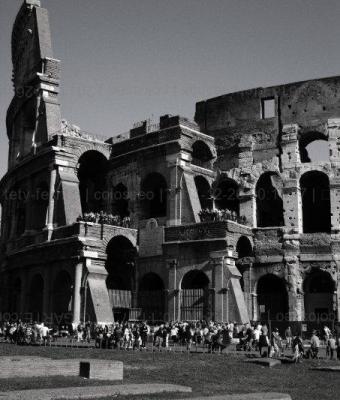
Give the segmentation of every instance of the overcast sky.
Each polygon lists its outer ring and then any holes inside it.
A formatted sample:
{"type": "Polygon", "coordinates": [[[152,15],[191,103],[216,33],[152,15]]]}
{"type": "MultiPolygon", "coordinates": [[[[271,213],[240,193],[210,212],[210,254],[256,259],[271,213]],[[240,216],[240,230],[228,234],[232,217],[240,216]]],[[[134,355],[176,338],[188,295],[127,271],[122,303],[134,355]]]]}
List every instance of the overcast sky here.
{"type": "MultiPolygon", "coordinates": [[[[62,61],[61,103],[63,117],[87,131],[99,133],[108,137],[128,130],[134,122],[168,113],[179,114],[193,118],[196,101],[230,92],[255,87],[272,85],[313,78],[340,74],[340,0],[42,0],[42,5],[49,10],[54,52],[54,56],[62,61]]],[[[7,138],[5,126],[5,114],[12,97],[10,47],[11,31],[15,16],[22,0],[0,0],[0,174],[4,174],[7,164],[7,138]]]]}

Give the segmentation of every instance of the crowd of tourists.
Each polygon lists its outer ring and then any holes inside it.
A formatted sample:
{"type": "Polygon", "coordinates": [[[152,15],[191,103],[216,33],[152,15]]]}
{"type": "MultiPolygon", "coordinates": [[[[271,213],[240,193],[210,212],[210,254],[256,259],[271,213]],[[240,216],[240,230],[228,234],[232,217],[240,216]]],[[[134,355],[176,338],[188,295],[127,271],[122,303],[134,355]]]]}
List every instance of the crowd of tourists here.
{"type": "Polygon", "coordinates": [[[146,322],[125,322],[102,326],[89,322],[82,324],[67,324],[50,327],[43,323],[34,322],[28,323],[20,321],[0,323],[0,336],[3,340],[21,345],[28,344],[48,344],[57,341],[61,338],[78,343],[95,343],[95,348],[101,348],[127,350],[143,350],[151,347],[156,349],[168,351],[175,346],[181,346],[188,351],[199,346],[204,348],[208,352],[223,352],[234,340],[237,351],[258,351],[261,357],[279,357],[284,355],[285,350],[292,351],[295,362],[299,362],[304,358],[318,358],[321,345],[326,346],[326,356],[332,359],[340,359],[340,336],[337,336],[325,325],[321,333],[314,330],[307,348],[300,333],[294,335],[291,328],[287,328],[281,336],[278,328],[274,328],[271,332],[266,324],[251,324],[221,323],[200,321],[195,323],[185,322],[177,322],[156,324],[150,325],[146,322]]]}

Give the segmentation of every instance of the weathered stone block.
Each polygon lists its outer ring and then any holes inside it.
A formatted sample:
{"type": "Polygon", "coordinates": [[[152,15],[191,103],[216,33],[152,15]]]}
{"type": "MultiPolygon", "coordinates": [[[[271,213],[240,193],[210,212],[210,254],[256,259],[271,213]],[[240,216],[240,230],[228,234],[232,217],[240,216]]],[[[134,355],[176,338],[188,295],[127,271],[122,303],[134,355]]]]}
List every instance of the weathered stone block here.
{"type": "Polygon", "coordinates": [[[80,361],[79,371],[79,375],[86,378],[90,379],[105,380],[113,380],[111,381],[123,380],[123,362],[118,361],[106,360],[97,360],[91,359],[93,360],[88,360],[80,361]]]}

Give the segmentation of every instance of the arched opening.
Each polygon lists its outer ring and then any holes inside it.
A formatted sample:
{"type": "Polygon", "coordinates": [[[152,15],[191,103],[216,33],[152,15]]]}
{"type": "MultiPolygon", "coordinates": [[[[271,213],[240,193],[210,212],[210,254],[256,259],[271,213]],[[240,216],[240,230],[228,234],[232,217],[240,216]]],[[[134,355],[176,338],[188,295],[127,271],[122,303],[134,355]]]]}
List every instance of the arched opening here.
{"type": "Polygon", "coordinates": [[[27,191],[17,187],[10,191],[10,207],[12,215],[14,214],[14,228],[13,232],[15,236],[20,236],[25,232],[26,228],[26,202],[28,198],[27,191]]]}
{"type": "Polygon", "coordinates": [[[329,180],[326,174],[318,171],[310,171],[301,176],[300,183],[302,202],[303,230],[304,233],[324,232],[331,232],[330,190],[329,185],[329,180]]]}
{"type": "Polygon", "coordinates": [[[53,311],[53,318],[59,323],[57,324],[62,324],[71,322],[72,302],[72,280],[68,272],[64,271],[59,272],[54,281],[53,288],[53,297],[52,301],[53,311]]]}
{"type": "Polygon", "coordinates": [[[45,182],[38,185],[34,193],[33,212],[32,225],[32,229],[40,230],[46,226],[47,217],[47,213],[49,202],[49,186],[45,182]]]}
{"type": "Polygon", "coordinates": [[[120,183],[114,187],[113,192],[113,214],[115,215],[119,215],[121,219],[122,219],[129,216],[130,212],[129,211],[129,206],[128,191],[126,186],[121,183],[120,183]]]}
{"type": "Polygon", "coordinates": [[[256,199],[257,221],[257,227],[275,227],[284,225],[283,215],[282,186],[282,180],[276,173],[268,172],[261,175],[256,185],[256,199]]]}
{"type": "Polygon", "coordinates": [[[165,217],[167,214],[167,184],[165,178],[161,174],[157,173],[150,173],[143,181],[141,187],[141,200],[142,218],[150,218],[165,217]]]}
{"type": "Polygon", "coordinates": [[[44,280],[40,274],[37,274],[32,278],[29,293],[29,307],[28,311],[32,316],[33,321],[41,321],[43,318],[43,306],[44,284],[44,280]]]}
{"type": "Polygon", "coordinates": [[[333,299],[335,288],[335,283],[330,274],[327,272],[319,270],[315,270],[304,280],[304,291],[305,319],[308,321],[316,321],[325,322],[332,319],[333,307],[333,299]]]}
{"type": "Polygon", "coordinates": [[[319,132],[309,132],[304,134],[303,134],[299,140],[300,159],[302,163],[315,162],[329,161],[329,147],[327,137],[323,134],[319,132]]]}
{"type": "Polygon", "coordinates": [[[213,155],[208,145],[204,142],[200,140],[199,140],[195,142],[194,143],[192,147],[192,159],[191,163],[194,165],[200,166],[204,168],[208,168],[209,166],[209,162],[213,159],[213,155]]]}
{"type": "Polygon", "coordinates": [[[223,210],[228,210],[235,213],[238,217],[239,213],[239,189],[237,183],[233,180],[228,178],[220,180],[214,192],[215,200],[215,204],[218,209],[223,210]]]}
{"type": "Polygon", "coordinates": [[[257,297],[258,301],[259,313],[260,318],[264,321],[269,319],[275,321],[282,321],[288,318],[288,295],[286,287],[284,280],[272,274],[267,274],[260,278],[257,285],[257,297]]]}
{"type": "Polygon", "coordinates": [[[104,209],[105,197],[105,184],[108,167],[108,161],[104,155],[97,151],[92,150],[86,152],[80,157],[78,167],[79,190],[80,194],[82,211],[83,213],[94,212],[99,212],[104,209]]]}
{"type": "Polygon", "coordinates": [[[204,272],[197,270],[192,270],[185,274],[181,283],[181,304],[180,311],[182,320],[193,321],[201,320],[205,319],[208,320],[210,316],[211,305],[209,300],[209,280],[207,276],[204,272]]]}
{"type": "Polygon", "coordinates": [[[136,255],[136,250],[132,243],[125,236],[115,236],[109,243],[107,247],[107,256],[106,269],[108,272],[106,283],[115,319],[120,321],[124,319],[127,320],[129,317],[129,312],[132,306],[132,293],[135,289],[135,275],[134,262],[136,255]]]}
{"type": "Polygon", "coordinates": [[[196,176],[194,179],[201,207],[202,210],[208,209],[212,209],[212,203],[211,190],[209,182],[202,176],[196,176]]]}
{"type": "Polygon", "coordinates": [[[245,236],[241,236],[238,241],[236,246],[236,250],[238,254],[238,258],[236,262],[237,267],[239,270],[242,276],[240,280],[240,283],[242,291],[244,291],[244,274],[248,269],[249,271],[249,264],[250,262],[248,258],[253,256],[253,251],[251,243],[249,239],[245,236]]]}
{"type": "Polygon", "coordinates": [[[161,278],[155,273],[151,272],[144,275],[141,279],[139,283],[138,294],[138,306],[142,311],[142,319],[147,320],[163,320],[164,318],[165,297],[164,294],[164,284],[161,278]]]}

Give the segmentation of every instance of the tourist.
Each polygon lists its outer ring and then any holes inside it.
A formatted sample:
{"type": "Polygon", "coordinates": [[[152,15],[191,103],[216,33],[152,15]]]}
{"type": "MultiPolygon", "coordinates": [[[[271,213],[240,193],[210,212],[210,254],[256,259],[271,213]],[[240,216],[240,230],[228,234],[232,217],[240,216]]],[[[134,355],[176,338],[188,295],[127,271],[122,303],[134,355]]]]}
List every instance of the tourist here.
{"type": "Polygon", "coordinates": [[[318,336],[317,337],[317,333],[314,329],[311,337],[310,350],[309,354],[313,359],[318,357],[320,345],[320,340],[318,336]]]}
{"type": "Polygon", "coordinates": [[[330,334],[326,345],[327,347],[329,356],[331,360],[336,359],[334,358],[337,347],[336,341],[332,334],[330,334]]]}
{"type": "Polygon", "coordinates": [[[270,344],[268,336],[268,330],[266,326],[264,326],[266,325],[262,326],[261,333],[259,340],[259,352],[261,357],[265,357],[269,356],[270,352],[270,344]],[[268,350],[265,352],[263,352],[264,347],[265,348],[268,350]]]}
{"type": "Polygon", "coordinates": [[[292,333],[291,328],[289,325],[285,331],[286,347],[286,349],[288,349],[292,348],[292,343],[293,337],[292,333]]]}
{"type": "Polygon", "coordinates": [[[292,343],[293,353],[293,359],[295,363],[299,363],[301,362],[304,355],[304,348],[301,336],[299,335],[297,335],[294,339],[292,343]]]}

